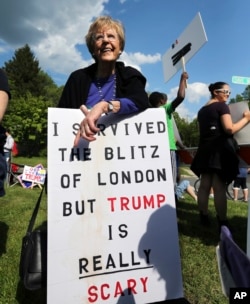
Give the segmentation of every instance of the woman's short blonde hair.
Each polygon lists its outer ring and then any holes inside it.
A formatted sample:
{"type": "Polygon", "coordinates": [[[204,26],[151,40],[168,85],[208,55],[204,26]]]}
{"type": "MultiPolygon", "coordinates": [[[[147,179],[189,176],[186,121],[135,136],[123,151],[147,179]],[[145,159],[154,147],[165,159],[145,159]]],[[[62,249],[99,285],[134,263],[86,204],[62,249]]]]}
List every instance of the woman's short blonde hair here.
{"type": "Polygon", "coordinates": [[[91,25],[87,34],[85,37],[85,40],[89,51],[93,56],[94,48],[94,41],[95,43],[94,37],[97,32],[109,29],[114,29],[117,33],[119,39],[121,51],[123,51],[125,46],[125,30],[123,25],[119,20],[115,20],[113,19],[109,16],[101,16],[96,19],[91,25]]]}

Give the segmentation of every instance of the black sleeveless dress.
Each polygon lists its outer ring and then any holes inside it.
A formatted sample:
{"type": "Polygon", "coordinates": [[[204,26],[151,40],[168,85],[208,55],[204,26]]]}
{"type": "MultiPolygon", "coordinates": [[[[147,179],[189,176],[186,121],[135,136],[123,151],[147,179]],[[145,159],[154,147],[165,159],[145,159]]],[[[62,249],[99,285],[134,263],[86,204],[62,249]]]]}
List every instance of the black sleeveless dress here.
{"type": "Polygon", "coordinates": [[[237,143],[232,135],[228,135],[224,130],[221,123],[220,117],[225,114],[230,114],[229,107],[223,102],[215,102],[201,108],[198,113],[198,118],[200,133],[199,145],[195,156],[191,165],[191,169],[199,178],[202,173],[209,173],[216,172],[227,184],[233,181],[238,173],[238,167],[239,161],[237,153],[238,147],[237,143]]]}

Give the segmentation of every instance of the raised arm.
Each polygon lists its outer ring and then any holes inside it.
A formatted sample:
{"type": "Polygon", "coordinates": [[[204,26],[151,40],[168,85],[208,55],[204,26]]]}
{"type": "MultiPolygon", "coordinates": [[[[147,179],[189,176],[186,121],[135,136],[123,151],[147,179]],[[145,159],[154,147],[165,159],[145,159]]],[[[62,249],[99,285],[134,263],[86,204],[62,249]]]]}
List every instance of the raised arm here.
{"type": "Polygon", "coordinates": [[[175,110],[179,105],[184,100],[185,96],[186,82],[188,78],[188,76],[187,72],[183,72],[181,75],[179,86],[178,92],[177,93],[177,97],[173,100],[172,104],[172,108],[175,110]]]}

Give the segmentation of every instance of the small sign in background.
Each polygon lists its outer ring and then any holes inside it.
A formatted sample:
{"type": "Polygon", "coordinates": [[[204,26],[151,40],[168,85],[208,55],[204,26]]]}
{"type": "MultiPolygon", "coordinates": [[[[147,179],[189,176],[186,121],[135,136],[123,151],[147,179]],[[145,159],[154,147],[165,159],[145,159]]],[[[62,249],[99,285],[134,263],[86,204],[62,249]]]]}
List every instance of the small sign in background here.
{"type": "Polygon", "coordinates": [[[37,186],[41,188],[41,185],[43,185],[45,181],[46,174],[46,170],[43,166],[42,164],[39,164],[35,166],[34,167],[25,165],[24,168],[23,172],[22,174],[18,176],[19,181],[24,188],[32,188],[35,186],[37,186]]]}

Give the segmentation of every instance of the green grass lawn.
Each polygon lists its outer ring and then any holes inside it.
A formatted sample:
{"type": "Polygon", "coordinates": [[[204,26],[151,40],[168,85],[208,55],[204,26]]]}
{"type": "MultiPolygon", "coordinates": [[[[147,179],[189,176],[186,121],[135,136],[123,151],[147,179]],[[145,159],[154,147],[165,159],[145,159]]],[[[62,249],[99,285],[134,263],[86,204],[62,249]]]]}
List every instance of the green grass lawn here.
{"type": "Polygon", "coordinates": [[[20,165],[34,166],[40,164],[42,164],[46,169],[47,165],[47,158],[37,157],[28,158],[19,156],[15,156],[17,157],[12,157],[12,163],[16,163],[20,165]]]}
{"type": "MultiPolygon", "coordinates": [[[[185,296],[191,304],[216,303],[221,304],[228,303],[228,299],[222,294],[220,281],[218,272],[215,248],[219,240],[218,227],[213,202],[211,199],[209,206],[212,224],[209,228],[200,226],[196,203],[187,198],[179,202],[177,209],[180,245],[183,277],[183,281],[185,296]]],[[[247,204],[238,202],[228,201],[228,216],[233,232],[234,240],[245,252],[246,250],[247,216],[248,210],[247,204]]]]}
{"type": "MultiPolygon", "coordinates": [[[[212,199],[209,205],[212,223],[211,228],[205,228],[200,225],[199,220],[196,203],[187,196],[183,200],[178,203],[177,211],[183,279],[183,283],[185,298],[192,304],[208,304],[213,303],[224,304],[228,303],[228,299],[222,294],[217,265],[215,249],[219,239],[218,229],[212,199]]],[[[26,304],[46,304],[46,290],[41,290],[32,292],[25,290],[19,280],[18,272],[21,242],[27,228],[29,220],[40,191],[38,187],[31,189],[24,189],[19,185],[6,189],[6,195],[0,199],[0,304],[13,304],[17,303],[26,304]]],[[[228,201],[228,215],[233,231],[234,239],[245,252],[246,249],[247,216],[248,208],[248,204],[228,201]]],[[[37,226],[47,220],[46,195],[44,195],[37,222],[37,226]]],[[[19,164],[26,164],[32,166],[41,163],[46,167],[46,160],[37,158],[31,159],[17,158],[19,164]]]]}

